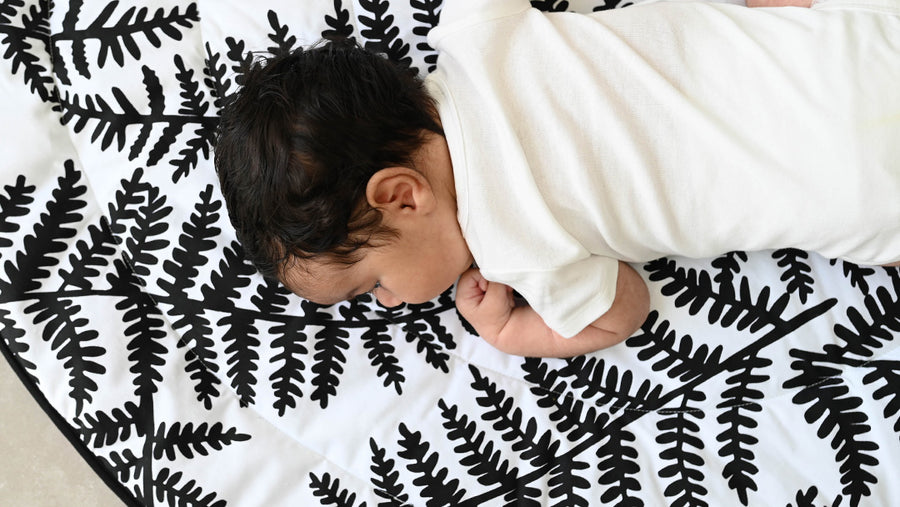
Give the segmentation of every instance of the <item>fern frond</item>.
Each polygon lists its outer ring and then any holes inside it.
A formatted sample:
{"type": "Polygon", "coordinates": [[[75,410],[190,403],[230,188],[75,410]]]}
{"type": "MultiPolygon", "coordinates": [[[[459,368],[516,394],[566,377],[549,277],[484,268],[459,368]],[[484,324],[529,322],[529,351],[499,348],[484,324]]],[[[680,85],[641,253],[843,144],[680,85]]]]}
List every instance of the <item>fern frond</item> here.
{"type": "Polygon", "coordinates": [[[183,424],[178,421],[167,428],[165,423],[161,424],[153,437],[153,459],[160,460],[164,456],[172,462],[180,456],[192,459],[195,453],[204,456],[209,455],[210,449],[220,450],[227,446],[235,443],[249,440],[251,435],[240,433],[233,427],[226,430],[220,421],[210,425],[206,421],[195,427],[192,423],[183,424]]]}
{"type": "MultiPolygon", "coordinates": [[[[900,411],[900,365],[893,362],[889,363],[880,363],[876,362],[872,364],[873,370],[865,375],[863,379],[864,384],[869,385],[877,383],[882,385],[874,391],[873,396],[876,400],[886,400],[886,404],[883,412],[885,419],[897,416],[900,411]]],[[[895,432],[900,433],[900,416],[894,422],[893,428],[895,432]]]]}
{"type": "Polygon", "coordinates": [[[41,2],[36,5],[31,5],[29,11],[20,15],[21,26],[12,26],[13,19],[18,9],[24,7],[24,3],[14,0],[5,2],[0,19],[0,44],[7,49],[2,55],[2,59],[11,60],[11,73],[16,74],[22,69],[25,84],[29,85],[30,92],[37,95],[44,103],[59,104],[59,95],[54,72],[59,66],[52,60],[50,70],[43,65],[43,54],[53,54],[49,26],[49,2],[41,2]],[[33,44],[35,41],[40,42],[44,49],[37,51],[33,44]]]}
{"type": "Polygon", "coordinates": [[[609,418],[606,414],[598,414],[594,406],[586,409],[584,402],[568,391],[568,384],[564,381],[558,381],[560,377],[559,371],[551,368],[542,360],[535,358],[526,358],[521,367],[526,373],[524,379],[533,385],[530,390],[537,398],[537,404],[542,408],[551,409],[549,416],[552,421],[556,422],[558,431],[566,436],[569,441],[576,441],[581,439],[584,435],[601,431],[609,418]]]}
{"type": "Polygon", "coordinates": [[[39,385],[39,381],[33,373],[38,368],[35,364],[27,359],[24,354],[28,352],[31,347],[27,341],[20,341],[19,339],[26,336],[26,332],[17,326],[16,320],[10,318],[12,314],[10,311],[0,307],[0,337],[17,361],[29,375],[30,379],[35,385],[39,385]]]}
{"type": "Polygon", "coordinates": [[[614,504],[620,506],[634,507],[643,506],[643,502],[631,493],[641,489],[636,476],[640,469],[636,461],[638,453],[630,443],[635,441],[635,435],[621,427],[610,432],[605,443],[597,448],[596,455],[598,459],[597,467],[601,473],[599,484],[606,487],[600,497],[601,501],[607,504],[614,504]]]}
{"type": "Polygon", "coordinates": [[[325,21],[329,28],[324,30],[321,34],[323,38],[329,39],[336,38],[348,38],[353,35],[354,29],[350,21],[350,13],[348,9],[344,9],[341,0],[333,0],[333,5],[335,16],[325,15],[325,21]]]}
{"type": "Polygon", "coordinates": [[[273,31],[267,37],[277,45],[268,48],[269,52],[274,55],[281,55],[289,52],[297,45],[297,37],[290,35],[291,31],[287,25],[281,25],[278,19],[277,13],[273,10],[269,10],[267,14],[267,18],[273,31]]]}
{"type": "MultiPolygon", "coordinates": [[[[270,358],[271,364],[282,363],[268,378],[272,383],[273,394],[275,398],[273,406],[282,417],[289,408],[295,408],[297,399],[303,396],[301,386],[306,382],[303,372],[306,368],[303,358],[309,353],[304,343],[308,340],[305,331],[305,322],[301,317],[274,325],[269,331],[274,338],[271,343],[272,350],[279,351],[270,358]]],[[[257,295],[252,298],[253,303],[261,313],[268,315],[283,314],[289,302],[278,282],[266,280],[264,284],[260,284],[257,289],[257,295]]]]}
{"type": "Polygon", "coordinates": [[[664,479],[673,479],[664,491],[665,497],[675,497],[671,504],[704,507],[709,504],[701,497],[707,496],[708,490],[702,486],[704,461],[700,454],[696,452],[704,449],[703,440],[699,437],[700,427],[693,419],[703,419],[704,412],[691,403],[705,402],[705,394],[695,389],[690,389],[683,392],[681,405],[677,409],[658,412],[664,417],[657,422],[659,433],[655,441],[664,447],[660,454],[662,460],[672,463],[660,469],[657,474],[664,479]]]}
{"type": "Polygon", "coordinates": [[[652,310],[639,332],[626,341],[627,346],[641,349],[637,356],[642,362],[657,358],[652,367],[654,371],[664,371],[671,378],[686,382],[720,366],[722,361],[723,347],[720,345],[711,350],[707,344],[702,343],[695,348],[693,340],[688,334],[679,339],[674,330],[670,330],[670,324],[668,320],[660,320],[658,312],[652,310]]]}
{"type": "Polygon", "coordinates": [[[340,481],[337,477],[333,479],[329,473],[324,473],[321,479],[310,471],[310,486],[313,491],[314,496],[319,497],[321,505],[334,505],[337,507],[353,507],[356,499],[356,495],[340,487],[340,481]]]}
{"type": "Polygon", "coordinates": [[[382,380],[385,387],[392,386],[398,395],[402,394],[402,386],[405,381],[404,371],[395,353],[395,348],[392,343],[391,336],[388,332],[388,324],[380,322],[373,322],[363,333],[361,337],[364,348],[368,350],[368,356],[371,365],[377,369],[377,374],[382,380]]]}
{"type": "Polygon", "coordinates": [[[869,266],[863,266],[845,261],[841,261],[843,274],[850,282],[851,286],[856,288],[863,294],[869,294],[869,288],[868,277],[875,273],[875,269],[869,266]]]}
{"type": "Polygon", "coordinates": [[[409,68],[414,72],[419,72],[412,64],[412,59],[409,55],[410,46],[399,37],[399,28],[394,25],[394,16],[387,13],[391,4],[386,0],[359,0],[360,7],[372,15],[371,17],[362,15],[358,16],[359,22],[367,28],[360,30],[361,37],[367,39],[364,45],[365,49],[378,53],[383,53],[391,60],[405,67],[409,68]]]}
{"type": "Polygon", "coordinates": [[[96,268],[108,266],[109,258],[117,254],[116,241],[109,229],[100,227],[92,223],[87,229],[90,239],[90,243],[80,239],[74,246],[75,251],[68,256],[71,269],[60,269],[59,274],[63,281],[59,289],[61,291],[70,286],[74,286],[86,290],[91,289],[94,285],[92,278],[99,277],[100,271],[96,268]]]}
{"type": "Polygon", "coordinates": [[[370,468],[374,475],[371,480],[372,484],[375,488],[375,494],[386,500],[404,505],[408,502],[409,497],[404,490],[404,485],[399,479],[399,473],[396,469],[394,460],[386,457],[386,452],[383,448],[379,447],[374,439],[370,438],[369,442],[372,453],[372,464],[370,468]]]}
{"type": "Polygon", "coordinates": [[[84,413],[76,420],[79,430],[79,436],[84,443],[95,448],[99,448],[125,442],[130,438],[132,431],[139,436],[143,436],[141,423],[143,415],[137,405],[132,402],[127,402],[120,408],[115,408],[110,412],[99,411],[92,413],[84,413]]]}
{"type": "Polygon", "coordinates": [[[130,325],[125,330],[125,335],[131,338],[126,346],[129,353],[128,359],[132,364],[131,372],[136,374],[132,381],[136,388],[135,393],[139,398],[149,397],[158,391],[157,384],[162,383],[163,377],[158,368],[166,363],[164,356],[169,351],[164,344],[167,336],[166,324],[162,318],[162,313],[151,296],[143,290],[143,287],[129,267],[122,260],[115,260],[115,273],[107,275],[107,279],[112,287],[115,294],[124,298],[115,305],[118,310],[126,310],[122,320],[130,325]]]}
{"type": "MultiPolygon", "coordinates": [[[[213,239],[221,233],[221,229],[215,225],[218,221],[220,216],[219,212],[222,206],[221,201],[213,200],[213,189],[210,184],[200,193],[200,200],[195,206],[195,211],[190,217],[189,221],[182,225],[182,233],[179,237],[179,247],[173,250],[171,260],[166,260],[163,264],[164,271],[171,277],[171,281],[163,279],[159,281],[159,286],[171,299],[173,303],[186,298],[185,290],[195,285],[196,278],[199,273],[199,267],[205,265],[210,261],[204,254],[216,248],[217,242],[213,239]]],[[[180,315],[184,314],[184,310],[179,308],[173,308],[169,314],[180,315]]]]}
{"type": "Polygon", "coordinates": [[[429,324],[432,322],[426,322],[425,319],[418,319],[405,322],[402,327],[407,342],[416,344],[416,350],[420,353],[424,353],[426,362],[434,368],[439,370],[445,373],[449,373],[449,356],[446,352],[435,333],[429,332],[429,324]]]}
{"type": "Polygon", "coordinates": [[[756,296],[751,291],[748,278],[742,277],[738,293],[729,287],[727,291],[717,292],[713,286],[712,280],[707,272],[678,267],[676,262],[668,259],[659,259],[646,264],[645,269],[651,273],[650,281],[670,280],[660,289],[663,295],[675,298],[674,304],[678,307],[688,306],[690,315],[696,315],[710,302],[708,319],[710,324],[718,323],[725,328],[735,325],[739,331],[748,328],[751,333],[755,333],[767,325],[778,327],[784,324],[783,313],[789,302],[790,294],[783,294],[770,304],[771,288],[763,287],[756,296]]]}
{"type": "Polygon", "coordinates": [[[126,448],[121,453],[117,451],[112,451],[107,459],[101,455],[97,455],[106,468],[116,476],[120,482],[126,483],[132,480],[132,471],[134,480],[139,480],[142,468],[143,459],[136,456],[132,450],[126,448]]]}
{"type": "Polygon", "coordinates": [[[796,293],[802,303],[806,303],[809,295],[813,292],[813,287],[814,279],[808,274],[813,270],[804,260],[809,259],[809,254],[805,251],[794,249],[781,249],[773,252],[772,257],[778,261],[777,264],[779,267],[786,268],[781,277],[781,281],[786,281],[788,293],[792,294],[796,293]]]}
{"type": "Polygon", "coordinates": [[[52,200],[46,204],[46,212],[41,214],[39,223],[34,226],[33,233],[26,236],[23,242],[24,250],[16,253],[16,262],[7,261],[4,265],[7,277],[6,281],[0,280],[0,293],[3,300],[13,301],[40,287],[39,280],[48,278],[50,274],[49,268],[58,265],[59,261],[52,255],[68,250],[67,240],[75,236],[78,231],[70,225],[80,223],[84,218],[80,211],[88,205],[82,198],[87,191],[86,185],[81,184],[81,172],[76,170],[72,160],[68,160],[64,163],[65,173],[57,179],[57,186],[52,192],[52,200]]]}
{"type": "Polygon", "coordinates": [[[877,478],[868,469],[878,464],[878,460],[873,454],[879,447],[877,443],[863,439],[864,435],[871,431],[871,427],[867,424],[868,416],[864,411],[857,410],[863,403],[859,397],[849,395],[850,391],[840,374],[840,369],[800,359],[792,362],[791,367],[799,373],[784,383],[784,388],[800,390],[793,396],[793,402],[799,405],[809,405],[805,412],[806,421],[811,424],[819,423],[817,434],[822,440],[832,434],[831,447],[837,451],[835,458],[841,464],[841,481],[844,486],[842,492],[850,497],[851,504],[857,505],[861,498],[871,494],[870,485],[877,483],[877,478]]]}
{"type": "Polygon", "coordinates": [[[313,377],[311,381],[314,389],[310,396],[311,400],[318,401],[321,408],[326,408],[331,397],[337,393],[336,388],[339,382],[339,377],[343,372],[343,366],[348,361],[344,352],[349,348],[348,338],[350,333],[346,330],[335,325],[329,325],[320,330],[316,335],[314,363],[312,367],[313,377]]]}
{"type": "Polygon", "coordinates": [[[731,387],[722,393],[723,401],[716,406],[723,410],[716,420],[726,428],[717,436],[717,440],[723,444],[719,451],[719,455],[729,459],[724,468],[722,474],[728,481],[729,487],[736,492],[742,505],[748,505],[748,491],[757,491],[758,487],[752,477],[760,471],[753,463],[755,455],[752,449],[759,441],[748,431],[741,431],[756,428],[757,424],[755,419],[746,414],[746,412],[759,412],[763,409],[757,401],[763,399],[763,393],[754,387],[769,380],[769,376],[757,372],[771,365],[772,361],[757,354],[743,359],[741,368],[725,381],[731,387]]]}
{"type": "Polygon", "coordinates": [[[10,220],[12,218],[26,216],[30,210],[28,206],[34,202],[33,194],[36,188],[34,185],[26,185],[26,179],[24,175],[18,175],[14,185],[4,185],[6,196],[0,194],[0,248],[6,248],[13,244],[6,236],[19,230],[21,226],[10,220]]]}
{"type": "Polygon", "coordinates": [[[198,126],[194,131],[194,136],[189,139],[185,142],[185,147],[178,152],[180,157],[174,158],[169,162],[174,168],[172,176],[172,180],[175,184],[182,178],[186,177],[190,174],[192,170],[198,167],[202,156],[204,160],[208,160],[212,151],[215,140],[215,130],[218,119],[206,117],[197,119],[198,126]]]}
{"type": "Polygon", "coordinates": [[[165,219],[171,214],[173,208],[166,205],[166,196],[162,194],[158,187],[147,185],[147,191],[146,204],[139,207],[134,225],[130,228],[125,243],[125,248],[128,262],[138,276],[150,276],[150,267],[155,267],[159,259],[152,253],[165,249],[169,246],[169,241],[161,237],[170,227],[165,219]]]}
{"type": "Polygon", "coordinates": [[[518,491],[520,498],[535,498],[541,493],[520,480],[518,468],[510,467],[509,459],[503,459],[503,455],[487,437],[484,431],[478,431],[475,422],[469,420],[468,416],[459,414],[458,406],[448,404],[442,399],[437,402],[444,420],[443,426],[448,431],[447,435],[450,440],[458,443],[454,448],[455,453],[463,456],[458,460],[460,464],[468,469],[468,473],[476,478],[479,483],[486,486],[501,485],[507,490],[518,491]]]}
{"type": "Polygon", "coordinates": [[[422,488],[422,498],[439,499],[441,503],[451,505],[458,504],[465,495],[467,490],[459,488],[460,481],[456,479],[448,479],[449,473],[448,468],[438,468],[438,454],[430,451],[429,443],[422,440],[421,432],[412,432],[405,424],[401,423],[399,429],[401,437],[399,444],[402,449],[397,455],[408,461],[407,469],[418,476],[412,482],[422,488]]]}
{"type": "Polygon", "coordinates": [[[861,357],[872,357],[877,349],[880,349],[895,339],[895,335],[900,332],[900,295],[893,295],[885,286],[879,286],[874,293],[865,295],[863,301],[867,317],[856,307],[847,308],[847,315],[851,328],[839,323],[834,327],[835,335],[843,341],[844,345],[839,348],[835,345],[830,345],[825,348],[826,353],[833,356],[842,356],[849,354],[861,357]]]}
{"type": "MultiPolygon", "coordinates": [[[[211,493],[204,495],[203,489],[196,485],[196,481],[190,480],[182,484],[183,475],[180,471],[173,474],[168,467],[163,467],[153,479],[152,484],[156,498],[161,502],[165,502],[169,505],[189,505],[193,507],[226,507],[226,500],[216,499],[216,493],[211,493]]],[[[144,495],[148,495],[152,492],[146,491],[144,495]]]]}

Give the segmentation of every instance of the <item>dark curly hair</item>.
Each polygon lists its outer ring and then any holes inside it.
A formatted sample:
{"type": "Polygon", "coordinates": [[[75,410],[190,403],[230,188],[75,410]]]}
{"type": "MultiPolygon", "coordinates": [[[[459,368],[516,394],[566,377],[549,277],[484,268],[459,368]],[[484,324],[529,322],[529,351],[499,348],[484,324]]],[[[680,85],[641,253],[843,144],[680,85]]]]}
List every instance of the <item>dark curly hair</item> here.
{"type": "Polygon", "coordinates": [[[359,260],[361,250],[395,234],[382,223],[381,213],[367,204],[364,193],[370,176],[384,168],[398,165],[413,167],[413,155],[422,146],[427,131],[443,135],[433,102],[416,72],[362,48],[352,38],[323,41],[310,47],[258,59],[244,72],[241,90],[229,97],[220,117],[215,152],[215,163],[230,218],[246,255],[265,277],[279,278],[287,261],[315,259],[351,265],[359,260]]]}

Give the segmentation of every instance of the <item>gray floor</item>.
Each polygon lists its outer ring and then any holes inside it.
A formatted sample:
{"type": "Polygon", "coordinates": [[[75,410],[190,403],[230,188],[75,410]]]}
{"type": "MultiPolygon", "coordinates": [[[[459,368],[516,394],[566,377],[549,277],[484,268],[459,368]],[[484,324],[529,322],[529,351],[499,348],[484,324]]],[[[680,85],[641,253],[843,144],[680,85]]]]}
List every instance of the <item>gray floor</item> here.
{"type": "Polygon", "coordinates": [[[0,356],[0,506],[29,507],[63,507],[118,507],[123,504],[105,485],[57,429],[19,381],[4,358],[0,356]]]}

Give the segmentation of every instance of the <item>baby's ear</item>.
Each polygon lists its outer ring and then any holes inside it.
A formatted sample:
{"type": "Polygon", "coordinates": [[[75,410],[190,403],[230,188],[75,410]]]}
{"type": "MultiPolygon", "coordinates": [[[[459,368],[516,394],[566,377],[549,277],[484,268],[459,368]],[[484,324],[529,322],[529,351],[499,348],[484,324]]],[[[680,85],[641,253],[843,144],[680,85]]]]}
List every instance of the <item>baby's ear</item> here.
{"type": "Polygon", "coordinates": [[[432,205],[433,196],[429,182],[421,173],[405,167],[391,167],[380,170],[370,177],[366,190],[366,198],[370,206],[383,212],[404,211],[425,211],[432,205]]]}

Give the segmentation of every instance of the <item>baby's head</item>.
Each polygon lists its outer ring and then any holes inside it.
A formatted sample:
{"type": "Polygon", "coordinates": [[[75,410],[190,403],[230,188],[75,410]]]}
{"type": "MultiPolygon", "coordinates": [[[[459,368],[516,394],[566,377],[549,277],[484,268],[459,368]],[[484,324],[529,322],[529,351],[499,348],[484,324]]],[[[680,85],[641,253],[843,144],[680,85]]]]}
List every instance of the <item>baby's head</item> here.
{"type": "MultiPolygon", "coordinates": [[[[373,204],[370,196],[372,176],[388,168],[416,168],[416,157],[430,138],[443,139],[433,100],[425,90],[422,80],[411,70],[363,49],[351,39],[329,41],[256,61],[243,75],[242,89],[229,99],[221,114],[214,160],[228,212],[246,255],[264,276],[281,279],[295,278],[298,268],[311,275],[319,275],[325,268],[336,273],[356,267],[368,251],[397,240],[398,230],[384,219],[384,207],[373,204]]],[[[323,283],[333,283],[321,276],[323,283]]]]}

